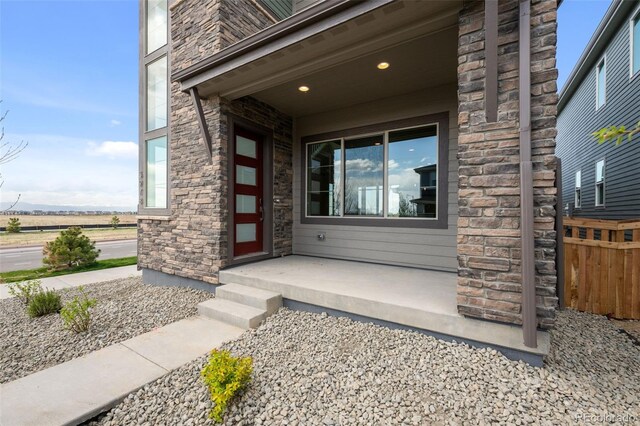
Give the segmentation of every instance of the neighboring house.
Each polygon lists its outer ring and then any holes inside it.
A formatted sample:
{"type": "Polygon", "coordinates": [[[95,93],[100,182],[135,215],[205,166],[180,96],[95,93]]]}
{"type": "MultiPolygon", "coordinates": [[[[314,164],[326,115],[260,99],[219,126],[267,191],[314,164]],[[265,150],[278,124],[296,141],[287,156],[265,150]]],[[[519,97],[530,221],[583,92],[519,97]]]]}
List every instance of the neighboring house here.
{"type": "Polygon", "coordinates": [[[614,0],[569,77],[559,99],[558,114],[557,154],[562,160],[563,205],[572,216],[605,219],[627,219],[640,217],[640,176],[637,171],[640,164],[640,144],[637,140],[620,146],[610,143],[598,145],[592,133],[605,126],[622,125],[632,128],[640,121],[640,2],[614,0]]]}
{"type": "Polygon", "coordinates": [[[447,272],[434,275],[447,280],[455,315],[523,326],[525,345],[536,347],[536,328],[552,328],[556,309],[556,163],[554,154],[556,126],[556,0],[426,1],[175,0],[167,7],[166,1],[150,0],[141,2],[141,50],[139,260],[145,281],[165,284],[216,285],[228,267],[290,255],[303,255],[447,272]],[[527,96],[519,97],[521,83],[527,96]]]}

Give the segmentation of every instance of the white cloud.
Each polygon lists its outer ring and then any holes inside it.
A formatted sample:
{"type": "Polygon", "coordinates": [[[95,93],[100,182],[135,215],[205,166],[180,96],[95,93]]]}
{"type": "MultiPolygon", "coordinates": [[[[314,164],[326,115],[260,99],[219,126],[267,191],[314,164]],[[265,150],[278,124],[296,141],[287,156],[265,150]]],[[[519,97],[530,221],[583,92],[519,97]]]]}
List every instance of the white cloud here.
{"type": "Polygon", "coordinates": [[[120,158],[137,158],[138,154],[138,146],[135,142],[127,141],[105,141],[98,144],[94,142],[89,142],[86,154],[90,156],[105,156],[111,159],[120,158]]]}
{"type": "Polygon", "coordinates": [[[351,159],[346,161],[346,169],[353,173],[359,172],[358,173],[378,172],[382,171],[383,164],[381,161],[377,161],[365,158],[359,158],[355,159],[351,159]]]}
{"type": "Polygon", "coordinates": [[[113,118],[110,122],[110,127],[115,127],[121,125],[122,123],[121,121],[114,119],[113,118]]]}

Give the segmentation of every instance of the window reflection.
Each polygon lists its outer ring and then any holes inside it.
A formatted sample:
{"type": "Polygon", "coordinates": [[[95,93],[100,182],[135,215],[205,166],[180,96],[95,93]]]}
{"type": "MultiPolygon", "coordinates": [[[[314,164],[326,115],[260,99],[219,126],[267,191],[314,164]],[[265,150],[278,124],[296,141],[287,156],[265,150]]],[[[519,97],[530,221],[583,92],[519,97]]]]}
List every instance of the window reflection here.
{"type": "Polygon", "coordinates": [[[388,216],[399,217],[420,217],[435,218],[437,210],[437,133],[436,126],[389,132],[388,157],[387,167],[388,171],[388,216]]]}
{"type": "Polygon", "coordinates": [[[329,142],[315,143],[307,145],[307,215],[312,216],[340,216],[341,185],[340,178],[341,168],[340,164],[341,160],[341,141],[331,141],[329,142]]]}
{"type": "Polygon", "coordinates": [[[374,216],[383,216],[383,211],[384,149],[383,145],[384,139],[383,135],[378,135],[356,139],[345,140],[345,215],[374,216]]]}

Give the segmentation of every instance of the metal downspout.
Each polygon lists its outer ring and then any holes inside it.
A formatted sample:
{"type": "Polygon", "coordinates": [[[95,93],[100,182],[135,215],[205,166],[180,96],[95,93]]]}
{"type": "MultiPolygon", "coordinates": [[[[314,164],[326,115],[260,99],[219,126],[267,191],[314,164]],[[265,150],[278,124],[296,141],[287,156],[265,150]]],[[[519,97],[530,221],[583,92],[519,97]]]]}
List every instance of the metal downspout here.
{"type": "Polygon", "coordinates": [[[537,348],[537,327],[535,282],[534,223],[533,178],[531,151],[531,104],[530,45],[530,0],[520,0],[519,7],[519,91],[520,131],[520,180],[521,202],[521,258],[522,280],[522,325],[524,344],[528,347],[537,348]]]}

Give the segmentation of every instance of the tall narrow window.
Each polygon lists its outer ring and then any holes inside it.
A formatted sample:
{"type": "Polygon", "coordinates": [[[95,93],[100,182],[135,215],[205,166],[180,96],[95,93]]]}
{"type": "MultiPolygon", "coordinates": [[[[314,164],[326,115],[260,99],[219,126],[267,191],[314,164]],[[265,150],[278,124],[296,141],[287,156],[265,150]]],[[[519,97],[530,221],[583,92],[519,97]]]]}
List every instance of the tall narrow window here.
{"type": "Polygon", "coordinates": [[[146,54],[152,53],[167,43],[167,0],[147,0],[147,11],[146,34],[147,39],[146,48],[146,54]]]}
{"type": "Polygon", "coordinates": [[[169,185],[169,148],[170,144],[169,113],[169,71],[170,67],[169,54],[169,43],[170,39],[169,28],[168,0],[140,0],[141,21],[142,27],[140,33],[142,37],[139,50],[141,56],[140,71],[140,86],[142,90],[140,102],[139,146],[142,174],[141,195],[139,201],[139,210],[140,214],[165,215],[170,214],[168,201],[169,185]]]}
{"type": "Polygon", "coordinates": [[[632,76],[636,75],[640,70],[640,9],[631,21],[631,72],[632,76]]]}
{"type": "Polygon", "coordinates": [[[165,56],[147,65],[147,131],[158,129],[167,126],[167,57],[165,56]]]}
{"type": "Polygon", "coordinates": [[[604,105],[606,101],[606,65],[604,57],[598,64],[596,70],[596,109],[598,109],[604,105]]]}
{"type": "Polygon", "coordinates": [[[603,206],[605,203],[605,160],[603,159],[596,163],[595,190],[595,206],[603,206]]]}
{"type": "Polygon", "coordinates": [[[163,136],[158,138],[146,141],[146,180],[145,184],[146,190],[146,208],[167,208],[167,137],[163,136]]]}
{"type": "Polygon", "coordinates": [[[581,206],[581,170],[576,171],[575,180],[575,208],[580,208],[581,206]]]}

